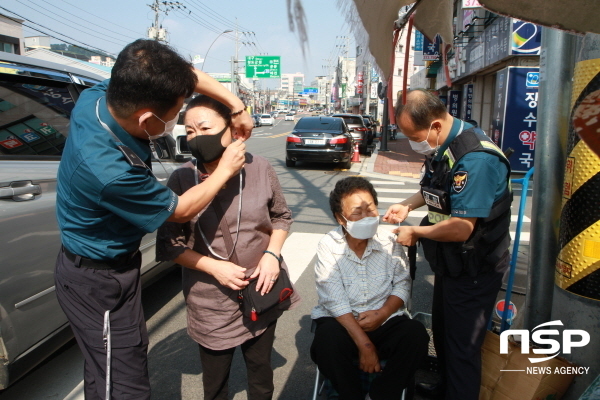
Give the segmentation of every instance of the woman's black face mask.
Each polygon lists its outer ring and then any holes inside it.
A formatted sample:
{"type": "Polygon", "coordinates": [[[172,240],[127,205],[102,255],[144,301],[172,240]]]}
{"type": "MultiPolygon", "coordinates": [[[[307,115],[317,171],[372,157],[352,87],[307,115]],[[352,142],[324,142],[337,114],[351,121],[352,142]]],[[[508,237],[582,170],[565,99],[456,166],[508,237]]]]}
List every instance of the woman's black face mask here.
{"type": "Polygon", "coordinates": [[[188,146],[193,156],[197,159],[199,163],[210,163],[220,158],[226,149],[221,143],[221,139],[229,126],[225,126],[223,130],[216,134],[212,135],[199,135],[188,141],[188,146]]]}

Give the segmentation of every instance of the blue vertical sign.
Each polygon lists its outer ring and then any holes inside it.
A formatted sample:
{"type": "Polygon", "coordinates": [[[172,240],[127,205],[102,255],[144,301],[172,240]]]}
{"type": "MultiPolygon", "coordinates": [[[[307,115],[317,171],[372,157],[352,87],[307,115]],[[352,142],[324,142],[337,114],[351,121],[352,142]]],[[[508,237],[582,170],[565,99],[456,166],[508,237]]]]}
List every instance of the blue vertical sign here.
{"type": "Polygon", "coordinates": [[[518,172],[526,172],[533,166],[537,128],[537,116],[539,73],[539,67],[510,67],[498,72],[498,76],[505,73],[506,89],[504,103],[503,121],[501,132],[501,148],[504,150],[510,147],[515,150],[509,160],[513,171],[518,172]]]}
{"type": "Polygon", "coordinates": [[[462,110],[464,114],[464,120],[471,120],[472,118],[473,99],[474,93],[474,84],[467,84],[463,86],[463,93],[462,106],[463,104],[462,110]]]}
{"type": "Polygon", "coordinates": [[[416,30],[415,29],[414,49],[415,53],[417,51],[423,51],[424,43],[424,36],[420,31],[416,30]]]}
{"type": "Polygon", "coordinates": [[[448,92],[448,101],[447,103],[448,111],[453,117],[458,118],[460,117],[461,95],[461,91],[457,90],[452,90],[448,92]]]}

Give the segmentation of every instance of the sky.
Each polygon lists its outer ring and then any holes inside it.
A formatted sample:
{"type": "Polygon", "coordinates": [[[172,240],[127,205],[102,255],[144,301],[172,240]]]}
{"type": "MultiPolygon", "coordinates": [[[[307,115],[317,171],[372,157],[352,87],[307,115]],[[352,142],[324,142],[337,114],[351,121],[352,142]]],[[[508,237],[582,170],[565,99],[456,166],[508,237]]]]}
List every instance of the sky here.
{"type": "MultiPolygon", "coordinates": [[[[230,72],[230,58],[235,55],[235,32],[218,35],[225,30],[239,31],[238,59],[244,60],[247,55],[281,56],[281,73],[305,73],[305,85],[309,86],[315,76],[328,75],[327,60],[333,60],[343,53],[345,44],[349,43],[350,56],[354,53],[354,42],[348,27],[334,0],[302,0],[306,16],[308,31],[308,52],[304,58],[297,33],[290,31],[287,15],[287,0],[223,0],[219,1],[193,0],[179,0],[180,7],[160,16],[160,24],[168,30],[168,42],[184,56],[191,59],[198,54],[204,59],[204,72],[230,72]],[[213,41],[213,45],[206,58],[206,53],[213,41]],[[351,37],[349,42],[343,37],[351,37]],[[254,32],[246,34],[240,32],[254,32]]],[[[18,18],[30,20],[24,23],[76,44],[82,43],[116,54],[127,44],[140,37],[146,37],[148,29],[154,21],[155,15],[149,6],[155,0],[107,0],[99,1],[83,0],[1,0],[0,13],[18,18]]],[[[261,87],[278,88],[279,79],[261,79],[261,87]]],[[[44,34],[24,26],[24,36],[38,36],[44,34]]],[[[202,68],[201,62],[195,67],[202,68]]],[[[53,39],[52,43],[62,43],[53,39]]]]}

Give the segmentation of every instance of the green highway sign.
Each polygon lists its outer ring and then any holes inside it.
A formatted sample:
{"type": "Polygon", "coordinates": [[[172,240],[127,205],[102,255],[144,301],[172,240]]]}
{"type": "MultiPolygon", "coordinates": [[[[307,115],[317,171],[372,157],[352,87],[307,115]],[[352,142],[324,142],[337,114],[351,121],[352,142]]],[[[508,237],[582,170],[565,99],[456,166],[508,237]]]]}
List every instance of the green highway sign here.
{"type": "Polygon", "coordinates": [[[246,78],[281,78],[281,71],[280,56],[246,56],[246,78]]]}

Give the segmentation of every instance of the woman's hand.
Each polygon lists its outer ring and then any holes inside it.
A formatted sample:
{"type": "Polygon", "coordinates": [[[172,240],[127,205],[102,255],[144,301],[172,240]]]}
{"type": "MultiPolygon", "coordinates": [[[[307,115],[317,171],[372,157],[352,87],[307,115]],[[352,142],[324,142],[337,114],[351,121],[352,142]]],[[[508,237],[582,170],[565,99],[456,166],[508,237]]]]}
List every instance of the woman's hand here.
{"type": "Polygon", "coordinates": [[[269,292],[273,286],[279,275],[280,271],[279,262],[272,254],[264,253],[255,271],[250,277],[251,280],[258,276],[258,280],[256,288],[263,295],[269,292]]]}
{"type": "Polygon", "coordinates": [[[232,116],[231,124],[233,131],[233,137],[242,141],[244,141],[250,138],[252,130],[254,126],[254,122],[248,112],[244,110],[242,113],[232,116]]]}
{"type": "Polygon", "coordinates": [[[244,271],[247,269],[228,261],[214,260],[210,258],[211,262],[207,272],[220,282],[220,284],[234,290],[240,290],[247,286],[250,283],[244,279],[245,275],[244,271]]]}
{"type": "Polygon", "coordinates": [[[232,177],[238,173],[243,167],[245,163],[245,152],[246,147],[243,141],[236,141],[227,146],[220,160],[217,168],[220,168],[228,172],[229,177],[232,177]]]}

